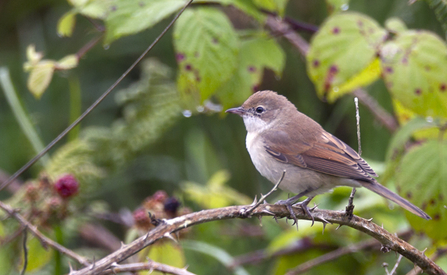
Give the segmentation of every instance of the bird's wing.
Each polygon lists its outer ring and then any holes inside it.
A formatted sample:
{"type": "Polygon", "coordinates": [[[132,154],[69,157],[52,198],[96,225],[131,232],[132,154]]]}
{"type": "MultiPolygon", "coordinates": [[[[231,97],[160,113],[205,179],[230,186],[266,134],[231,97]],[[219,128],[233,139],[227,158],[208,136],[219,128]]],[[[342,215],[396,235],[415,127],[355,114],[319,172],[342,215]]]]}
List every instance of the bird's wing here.
{"type": "Polygon", "coordinates": [[[265,144],[266,151],[277,160],[281,162],[288,163],[304,168],[306,168],[330,175],[358,180],[362,180],[368,182],[373,180],[372,176],[378,176],[371,167],[361,158],[359,154],[346,144],[329,133],[324,131],[319,136],[315,136],[311,139],[305,140],[302,138],[292,137],[284,131],[273,131],[267,133],[264,140],[270,141],[265,144]]]}

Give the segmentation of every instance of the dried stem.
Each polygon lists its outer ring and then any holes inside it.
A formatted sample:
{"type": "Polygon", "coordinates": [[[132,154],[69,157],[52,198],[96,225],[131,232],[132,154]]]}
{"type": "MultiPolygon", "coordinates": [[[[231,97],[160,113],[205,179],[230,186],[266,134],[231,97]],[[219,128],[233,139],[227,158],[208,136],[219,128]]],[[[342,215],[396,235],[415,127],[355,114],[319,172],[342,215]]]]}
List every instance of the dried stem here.
{"type": "MultiPolygon", "coordinates": [[[[112,267],[114,263],[118,263],[124,260],[150,245],[163,238],[170,238],[171,234],[191,226],[207,222],[220,220],[240,218],[246,218],[245,211],[252,207],[249,205],[244,206],[234,206],[216,209],[205,210],[193,213],[167,220],[162,220],[160,224],[149,232],[144,236],[139,238],[91,265],[78,271],[71,272],[71,275],[87,274],[96,274],[112,267]]],[[[345,211],[332,211],[328,210],[314,209],[313,216],[318,220],[326,220],[332,223],[348,226],[365,233],[371,236],[380,242],[382,246],[395,251],[407,258],[420,267],[428,274],[447,274],[429,258],[412,246],[374,223],[365,219],[355,216],[350,221],[345,215],[345,211]]],[[[274,216],[280,218],[286,217],[291,219],[291,215],[285,206],[279,205],[262,204],[252,211],[251,216],[257,217],[266,216],[274,216]]],[[[298,219],[310,220],[311,218],[300,208],[293,207],[294,213],[298,219]]]]}

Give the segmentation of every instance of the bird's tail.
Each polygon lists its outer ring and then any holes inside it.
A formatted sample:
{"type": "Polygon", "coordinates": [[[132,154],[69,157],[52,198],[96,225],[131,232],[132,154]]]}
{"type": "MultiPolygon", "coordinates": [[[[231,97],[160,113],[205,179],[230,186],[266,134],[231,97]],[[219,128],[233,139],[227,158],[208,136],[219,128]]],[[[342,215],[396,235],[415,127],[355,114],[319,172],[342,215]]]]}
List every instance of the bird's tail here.
{"type": "Polygon", "coordinates": [[[364,187],[390,200],[414,214],[419,216],[427,220],[431,220],[431,217],[422,210],[405,199],[401,197],[375,181],[373,182],[369,182],[359,181],[360,184],[364,187]]]}

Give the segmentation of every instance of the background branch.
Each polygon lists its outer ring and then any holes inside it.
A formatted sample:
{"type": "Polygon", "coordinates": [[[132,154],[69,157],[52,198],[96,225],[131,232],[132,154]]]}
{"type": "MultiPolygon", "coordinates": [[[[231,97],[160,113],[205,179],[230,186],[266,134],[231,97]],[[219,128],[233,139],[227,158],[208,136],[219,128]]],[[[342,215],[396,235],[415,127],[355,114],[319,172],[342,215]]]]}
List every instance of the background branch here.
{"type": "MultiPolygon", "coordinates": [[[[72,275],[87,274],[97,274],[111,267],[113,263],[119,263],[127,258],[160,239],[165,238],[173,238],[171,234],[194,225],[212,221],[239,218],[246,218],[245,212],[251,207],[250,206],[234,206],[222,208],[199,211],[172,219],[166,220],[161,220],[159,225],[144,236],[137,239],[131,243],[122,247],[118,250],[87,267],[78,271],[74,271],[70,273],[72,275]]],[[[390,233],[381,227],[368,220],[355,216],[351,219],[346,218],[344,211],[335,211],[315,209],[313,215],[316,221],[326,220],[332,223],[348,226],[365,233],[371,236],[380,242],[382,246],[395,251],[402,255],[417,265],[428,274],[447,274],[430,259],[421,252],[409,244],[390,233]]],[[[258,208],[254,209],[251,216],[270,216],[291,218],[290,214],[284,206],[278,205],[262,204],[258,208]]],[[[300,219],[311,220],[300,208],[294,208],[295,216],[300,219]]]]}
{"type": "Polygon", "coordinates": [[[87,259],[77,254],[71,250],[55,242],[44,235],[38,230],[36,226],[33,225],[29,222],[23,217],[19,214],[10,206],[0,201],[0,207],[9,215],[13,217],[22,225],[28,230],[37,238],[39,239],[45,249],[48,245],[61,253],[66,255],[74,259],[85,266],[89,265],[91,263],[87,259]]]}

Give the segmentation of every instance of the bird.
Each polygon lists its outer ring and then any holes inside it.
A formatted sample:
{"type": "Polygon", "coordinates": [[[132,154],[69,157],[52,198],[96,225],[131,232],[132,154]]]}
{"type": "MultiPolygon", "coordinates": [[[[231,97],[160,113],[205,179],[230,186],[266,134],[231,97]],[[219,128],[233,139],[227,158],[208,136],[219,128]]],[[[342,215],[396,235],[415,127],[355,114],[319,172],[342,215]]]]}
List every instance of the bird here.
{"type": "Polygon", "coordinates": [[[301,206],[305,213],[312,218],[313,225],[314,219],[308,206],[309,202],[317,195],[325,193],[339,186],[364,187],[390,200],[414,214],[427,220],[432,219],[424,211],[382,185],[374,178],[379,176],[358,153],[347,144],[323,129],[321,125],[306,115],[298,111],[295,105],[285,97],[269,90],[255,92],[239,107],[229,109],[225,112],[236,114],[242,117],[247,131],[246,142],[246,147],[254,165],[260,174],[275,184],[282,178],[278,188],[298,194],[286,200],[280,200],[276,204],[285,205],[293,218],[298,222],[291,206],[301,206]],[[299,203],[299,199],[304,196],[308,197],[299,203]]]}

